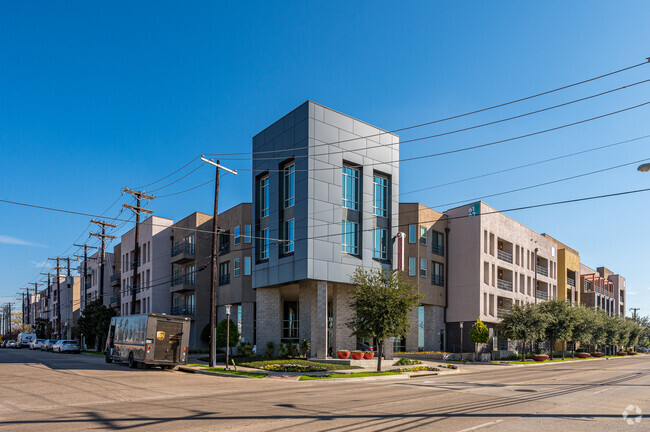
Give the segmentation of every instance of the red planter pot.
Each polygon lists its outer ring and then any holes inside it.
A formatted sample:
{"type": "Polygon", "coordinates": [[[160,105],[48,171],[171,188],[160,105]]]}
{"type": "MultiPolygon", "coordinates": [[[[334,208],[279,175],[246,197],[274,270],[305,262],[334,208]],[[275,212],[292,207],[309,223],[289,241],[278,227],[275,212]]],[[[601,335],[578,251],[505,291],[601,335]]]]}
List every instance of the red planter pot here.
{"type": "Polygon", "coordinates": [[[349,358],[350,354],[350,352],[343,352],[339,351],[338,350],[337,355],[340,359],[345,359],[349,358]]]}
{"type": "Polygon", "coordinates": [[[354,360],[360,360],[364,358],[364,353],[362,352],[352,352],[351,355],[354,360]]]}
{"type": "Polygon", "coordinates": [[[364,353],[364,358],[366,359],[370,359],[374,358],[375,353],[373,352],[368,352],[364,353]]]}
{"type": "Polygon", "coordinates": [[[617,352],[617,356],[625,356],[628,354],[625,352],[617,352]]]}
{"type": "Polygon", "coordinates": [[[544,361],[548,359],[550,357],[547,355],[534,355],[533,354],[532,359],[539,362],[540,361],[544,361]]]}
{"type": "Polygon", "coordinates": [[[594,357],[603,357],[604,355],[604,353],[595,353],[591,355],[594,357]]]}
{"type": "Polygon", "coordinates": [[[581,358],[587,358],[591,356],[589,353],[576,353],[576,357],[581,358]]]}
{"type": "Polygon", "coordinates": [[[637,355],[637,352],[628,352],[627,355],[637,355]]]}

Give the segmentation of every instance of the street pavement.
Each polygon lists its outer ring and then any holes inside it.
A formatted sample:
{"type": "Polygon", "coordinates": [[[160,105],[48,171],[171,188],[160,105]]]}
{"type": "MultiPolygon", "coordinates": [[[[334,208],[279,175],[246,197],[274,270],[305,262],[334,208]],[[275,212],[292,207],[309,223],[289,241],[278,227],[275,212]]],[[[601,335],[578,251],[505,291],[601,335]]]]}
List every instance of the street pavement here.
{"type": "Polygon", "coordinates": [[[471,373],[413,378],[406,380],[347,381],[343,380],[299,381],[210,376],[152,369],[129,369],[123,364],[106,364],[101,356],[45,353],[39,351],[0,349],[0,431],[35,431],[106,430],[207,431],[218,430],[241,431],[366,431],[442,430],[447,431],[621,431],[650,430],[650,355],[608,360],[579,361],[531,366],[497,366],[480,368],[471,373]]]}

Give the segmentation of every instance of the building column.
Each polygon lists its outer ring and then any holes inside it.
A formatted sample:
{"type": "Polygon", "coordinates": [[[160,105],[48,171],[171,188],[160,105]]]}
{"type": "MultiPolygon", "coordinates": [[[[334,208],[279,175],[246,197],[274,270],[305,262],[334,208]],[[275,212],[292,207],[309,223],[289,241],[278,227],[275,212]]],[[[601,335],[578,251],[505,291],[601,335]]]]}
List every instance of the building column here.
{"type": "MultiPolygon", "coordinates": [[[[301,282],[299,286],[298,303],[299,325],[299,340],[301,341],[306,339],[311,341],[312,333],[311,335],[312,312],[312,306],[315,301],[315,289],[308,283],[301,282]]],[[[309,355],[311,357],[316,350],[312,344],[309,355]]]]}
{"type": "Polygon", "coordinates": [[[257,354],[263,354],[267,343],[271,341],[275,343],[277,352],[281,336],[281,323],[282,319],[281,312],[281,304],[280,287],[276,288],[260,288],[256,289],[257,316],[257,342],[256,346],[257,354]]]}
{"type": "Polygon", "coordinates": [[[241,330],[241,341],[244,343],[248,343],[253,345],[253,332],[254,310],[254,302],[245,302],[241,304],[242,311],[241,315],[242,317],[241,330]]]}
{"type": "Polygon", "coordinates": [[[332,343],[334,353],[341,349],[356,350],[356,336],[351,334],[351,329],[346,325],[352,318],[352,313],[348,305],[349,297],[351,288],[342,286],[338,286],[335,290],[333,301],[334,314],[333,315],[334,320],[333,345],[332,343]]]}
{"type": "Polygon", "coordinates": [[[327,334],[327,321],[328,315],[327,308],[328,300],[327,302],[328,287],[326,282],[318,281],[316,289],[316,296],[312,313],[311,328],[312,356],[321,359],[327,358],[327,349],[328,345],[327,334]]]}

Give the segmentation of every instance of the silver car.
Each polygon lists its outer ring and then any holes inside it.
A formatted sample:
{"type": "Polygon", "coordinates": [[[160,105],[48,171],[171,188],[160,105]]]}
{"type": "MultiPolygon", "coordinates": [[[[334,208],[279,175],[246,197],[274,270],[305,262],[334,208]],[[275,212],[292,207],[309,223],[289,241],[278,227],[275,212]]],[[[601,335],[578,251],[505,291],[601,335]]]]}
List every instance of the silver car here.
{"type": "Polygon", "coordinates": [[[66,352],[75,353],[80,353],[80,346],[78,342],[73,340],[60,340],[52,346],[52,351],[62,353],[66,352]]]}
{"type": "Polygon", "coordinates": [[[45,341],[44,339],[37,339],[30,343],[29,349],[32,350],[38,349],[40,350],[42,346],[45,341]]]}

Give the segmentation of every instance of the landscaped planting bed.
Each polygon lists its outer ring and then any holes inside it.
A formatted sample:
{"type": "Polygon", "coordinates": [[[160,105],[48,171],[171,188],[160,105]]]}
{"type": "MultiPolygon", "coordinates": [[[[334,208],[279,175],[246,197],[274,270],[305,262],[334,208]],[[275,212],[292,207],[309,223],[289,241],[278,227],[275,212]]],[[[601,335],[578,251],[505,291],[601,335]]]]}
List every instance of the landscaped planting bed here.
{"type": "Polygon", "coordinates": [[[256,360],[237,364],[246,367],[261,369],[265,366],[272,365],[293,364],[322,367],[325,370],[339,370],[360,369],[360,367],[333,363],[322,363],[298,359],[270,359],[266,360],[256,360]]]}
{"type": "Polygon", "coordinates": [[[290,363],[286,363],[280,364],[276,363],[262,366],[260,369],[272,372],[317,372],[326,371],[327,369],[323,367],[314,365],[310,365],[290,363]]]}

